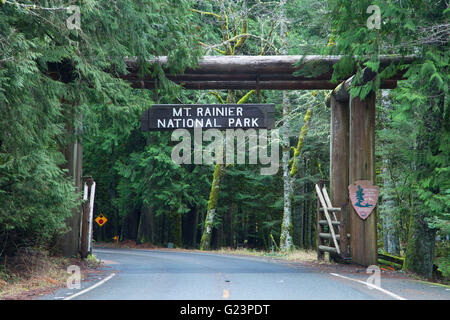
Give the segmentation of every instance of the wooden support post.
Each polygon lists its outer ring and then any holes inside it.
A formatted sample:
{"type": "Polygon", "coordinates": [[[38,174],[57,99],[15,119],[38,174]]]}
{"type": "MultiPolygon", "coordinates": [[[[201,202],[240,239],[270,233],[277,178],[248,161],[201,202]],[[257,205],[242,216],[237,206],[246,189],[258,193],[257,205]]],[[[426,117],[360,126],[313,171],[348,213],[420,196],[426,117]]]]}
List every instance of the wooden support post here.
{"type": "Polygon", "coordinates": [[[349,200],[348,194],[349,176],[348,178],[349,171],[348,167],[349,163],[349,114],[348,101],[338,101],[333,92],[330,97],[331,121],[330,128],[331,132],[330,147],[330,184],[331,202],[333,206],[341,208],[340,217],[340,249],[342,257],[348,257],[349,254],[347,234],[351,232],[348,229],[348,208],[347,204],[349,200]]]}
{"type": "Polygon", "coordinates": [[[90,245],[89,241],[90,241],[89,237],[90,227],[90,200],[88,196],[93,183],[93,179],[91,177],[87,177],[86,183],[88,188],[85,188],[85,198],[84,202],[82,206],[82,217],[81,232],[81,236],[80,251],[82,259],[86,259],[88,256],[90,245]]]}
{"type": "Polygon", "coordinates": [[[88,240],[88,254],[92,254],[93,231],[93,214],[94,206],[95,194],[96,184],[91,177],[91,182],[89,201],[90,205],[89,206],[89,216],[88,221],[89,225],[88,240]]]}
{"type": "MultiPolygon", "coordinates": [[[[323,229],[322,225],[318,222],[321,220],[321,213],[320,209],[321,207],[318,196],[317,198],[317,204],[316,202],[317,209],[316,234],[317,254],[317,259],[320,261],[324,260],[324,253],[320,248],[323,243],[323,239],[319,236],[321,232],[322,234],[323,229]]],[[[321,186],[323,185],[320,181],[319,183],[321,186]]]]}
{"type": "MultiPolygon", "coordinates": [[[[358,97],[351,97],[349,105],[350,109],[349,154],[349,185],[358,180],[371,180],[374,185],[376,183],[375,178],[375,93],[371,92],[363,101],[358,97]]],[[[368,218],[364,220],[359,217],[353,208],[352,204],[348,201],[351,240],[350,238],[352,262],[367,266],[377,264],[377,220],[375,208],[368,218]]]]}

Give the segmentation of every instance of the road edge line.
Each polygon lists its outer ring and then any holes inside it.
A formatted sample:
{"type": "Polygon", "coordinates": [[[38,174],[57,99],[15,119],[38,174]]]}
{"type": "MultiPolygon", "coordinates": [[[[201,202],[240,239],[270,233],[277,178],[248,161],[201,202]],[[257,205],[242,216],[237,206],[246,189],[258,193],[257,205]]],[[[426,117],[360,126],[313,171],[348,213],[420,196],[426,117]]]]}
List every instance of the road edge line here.
{"type": "Polygon", "coordinates": [[[63,299],[64,300],[70,300],[83,294],[92,290],[97,287],[106,282],[112,278],[117,274],[115,273],[113,273],[109,275],[109,276],[95,284],[77,293],[63,299]]]}
{"type": "Polygon", "coordinates": [[[367,282],[351,278],[347,277],[334,273],[330,273],[331,275],[342,278],[360,283],[372,288],[376,289],[398,300],[408,300],[394,293],[380,287],[367,282]]]}

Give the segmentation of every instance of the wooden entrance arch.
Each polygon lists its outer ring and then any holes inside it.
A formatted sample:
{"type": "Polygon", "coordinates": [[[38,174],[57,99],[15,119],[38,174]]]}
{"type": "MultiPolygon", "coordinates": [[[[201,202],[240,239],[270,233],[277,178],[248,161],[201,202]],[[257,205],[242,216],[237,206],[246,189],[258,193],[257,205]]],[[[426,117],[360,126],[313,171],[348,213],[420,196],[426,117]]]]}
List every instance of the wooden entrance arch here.
{"type": "MultiPolygon", "coordinates": [[[[339,85],[331,82],[333,67],[341,57],[337,56],[205,56],[199,62],[197,67],[186,70],[184,74],[172,74],[166,72],[167,78],[186,89],[197,90],[226,89],[287,90],[334,89],[326,102],[331,109],[330,172],[330,183],[331,201],[335,207],[341,207],[339,237],[340,256],[350,259],[356,263],[367,266],[377,264],[377,216],[375,211],[365,221],[357,215],[349,200],[348,186],[358,180],[368,180],[376,184],[375,165],[375,93],[371,92],[364,100],[349,95],[349,88],[355,76],[343,80],[339,85]],[[299,76],[294,76],[293,72],[298,72],[299,76]]],[[[121,77],[130,82],[134,88],[154,89],[157,81],[149,76],[142,78],[138,77],[137,60],[129,59],[125,61],[130,73],[121,77]]],[[[409,63],[414,59],[410,57],[380,56],[381,69],[393,63],[409,63]]],[[[394,89],[403,75],[399,74],[381,82],[380,88],[385,89],[394,89]]],[[[372,79],[377,75],[366,68],[358,82],[362,84],[372,79]]],[[[163,68],[167,60],[165,56],[148,61],[153,64],[161,64],[163,68]]]]}
{"type": "MultiPolygon", "coordinates": [[[[372,213],[367,219],[363,220],[357,215],[350,204],[347,186],[358,180],[369,180],[375,185],[375,92],[370,93],[364,100],[349,95],[349,89],[354,77],[341,80],[339,85],[331,82],[333,67],[341,58],[340,56],[206,56],[201,59],[196,67],[187,70],[182,74],[172,74],[166,69],[167,78],[186,89],[197,90],[226,89],[287,90],[334,89],[326,103],[331,109],[330,174],[330,189],[332,206],[341,207],[340,224],[340,253],[346,258],[349,248],[352,261],[367,266],[377,263],[377,247],[376,212],[372,213]],[[346,234],[351,234],[348,243],[346,234]],[[294,72],[299,73],[295,77],[294,72]]],[[[149,75],[141,79],[138,75],[138,64],[136,59],[124,59],[129,73],[120,77],[130,83],[133,87],[143,89],[154,89],[158,82],[149,75]]],[[[411,63],[414,57],[380,56],[380,67],[384,68],[393,63],[411,63]]],[[[389,79],[383,80],[379,86],[383,89],[394,89],[403,74],[397,74],[389,79]]],[[[64,67],[54,64],[49,66],[49,74],[64,81],[64,67]]],[[[359,81],[360,84],[373,79],[376,75],[366,69],[359,81]]],[[[159,57],[148,61],[152,64],[160,64],[164,71],[164,65],[167,61],[167,57],[159,57]]],[[[76,166],[81,168],[81,157],[77,157],[76,166]]],[[[78,174],[74,174],[76,182],[78,174]]]]}

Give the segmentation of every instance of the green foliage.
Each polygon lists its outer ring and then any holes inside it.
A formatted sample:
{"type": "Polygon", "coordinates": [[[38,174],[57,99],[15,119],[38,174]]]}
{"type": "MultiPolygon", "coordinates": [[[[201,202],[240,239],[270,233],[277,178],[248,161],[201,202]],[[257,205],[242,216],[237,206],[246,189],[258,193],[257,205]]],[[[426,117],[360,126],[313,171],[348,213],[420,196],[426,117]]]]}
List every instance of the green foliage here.
{"type": "Polygon", "coordinates": [[[48,242],[65,229],[64,219],[69,215],[75,204],[74,188],[61,168],[64,158],[60,151],[59,141],[64,135],[63,107],[57,97],[64,95],[64,87],[40,73],[36,59],[42,58],[42,43],[33,39],[28,39],[26,35],[12,27],[16,17],[8,8],[0,8],[0,39],[9,39],[2,42],[0,49],[0,214],[0,258],[3,254],[13,254],[17,247],[24,245],[40,245],[48,242]]]}
{"type": "MultiPolygon", "coordinates": [[[[5,247],[8,254],[14,252],[17,246],[40,244],[48,244],[66,229],[64,222],[79,202],[71,179],[67,178],[66,161],[63,153],[68,145],[76,139],[87,141],[86,158],[96,159],[85,167],[96,178],[106,177],[99,184],[100,198],[105,198],[101,191],[109,188],[104,182],[110,182],[115,188],[114,177],[106,172],[116,166],[114,156],[110,159],[98,157],[90,153],[89,138],[97,136],[98,153],[121,147],[122,142],[137,123],[138,115],[150,102],[145,94],[137,94],[123,81],[115,77],[127,72],[123,57],[137,57],[140,75],[151,72],[161,75],[161,69],[150,70],[145,60],[154,56],[167,55],[170,72],[181,72],[196,61],[199,52],[191,21],[192,16],[188,10],[189,2],[184,0],[168,1],[91,1],[77,3],[81,12],[81,30],[67,28],[66,21],[69,16],[60,1],[37,2],[35,6],[19,3],[15,5],[10,1],[0,5],[0,224],[0,257],[5,247]]],[[[162,95],[176,91],[162,76],[161,81],[162,95]]]]}
{"type": "Polygon", "coordinates": [[[441,271],[443,276],[448,279],[449,277],[450,279],[450,259],[446,259],[445,257],[438,258],[438,262],[437,260],[438,266],[438,270],[441,271]]]}

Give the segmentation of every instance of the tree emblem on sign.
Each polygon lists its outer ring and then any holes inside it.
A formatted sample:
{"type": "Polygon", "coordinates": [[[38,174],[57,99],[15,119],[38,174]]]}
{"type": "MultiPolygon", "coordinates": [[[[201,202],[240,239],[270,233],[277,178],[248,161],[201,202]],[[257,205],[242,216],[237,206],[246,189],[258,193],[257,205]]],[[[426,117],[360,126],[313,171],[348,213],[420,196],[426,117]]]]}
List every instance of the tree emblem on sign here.
{"type": "Polygon", "coordinates": [[[364,197],[364,193],[363,191],[364,189],[359,185],[358,184],[358,188],[356,192],[356,197],[357,201],[355,205],[356,206],[364,208],[365,207],[372,207],[373,205],[368,203],[364,204],[361,203],[365,201],[364,197]]]}
{"type": "Polygon", "coordinates": [[[376,206],[378,198],[379,192],[379,186],[374,186],[370,180],[360,180],[356,181],[348,187],[350,200],[354,209],[360,218],[367,219],[372,212],[376,206]]]}

